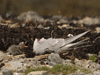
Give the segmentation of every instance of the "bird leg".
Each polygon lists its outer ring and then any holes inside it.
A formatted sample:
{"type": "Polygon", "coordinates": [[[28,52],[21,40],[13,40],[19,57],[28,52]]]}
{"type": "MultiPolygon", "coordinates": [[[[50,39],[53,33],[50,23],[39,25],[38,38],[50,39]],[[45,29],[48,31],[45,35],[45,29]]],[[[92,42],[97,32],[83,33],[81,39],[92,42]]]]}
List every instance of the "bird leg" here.
{"type": "Polygon", "coordinates": [[[72,52],[71,61],[74,65],[75,63],[75,58],[74,54],[75,54],[76,49],[75,47],[73,51],[72,52]]]}

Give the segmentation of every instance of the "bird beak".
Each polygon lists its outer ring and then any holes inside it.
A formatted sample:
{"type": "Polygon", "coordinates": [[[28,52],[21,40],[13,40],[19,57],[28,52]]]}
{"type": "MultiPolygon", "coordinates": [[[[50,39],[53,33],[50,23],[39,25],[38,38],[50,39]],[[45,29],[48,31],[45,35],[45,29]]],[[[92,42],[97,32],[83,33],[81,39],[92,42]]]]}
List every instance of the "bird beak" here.
{"type": "Polygon", "coordinates": [[[27,48],[29,46],[25,46],[24,44],[24,48],[27,48]]]}

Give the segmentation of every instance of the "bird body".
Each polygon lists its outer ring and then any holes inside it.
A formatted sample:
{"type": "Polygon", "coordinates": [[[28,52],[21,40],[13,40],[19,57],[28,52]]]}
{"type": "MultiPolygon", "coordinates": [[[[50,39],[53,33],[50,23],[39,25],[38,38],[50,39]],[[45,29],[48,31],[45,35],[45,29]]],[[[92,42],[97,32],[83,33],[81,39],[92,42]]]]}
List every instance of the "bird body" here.
{"type": "Polygon", "coordinates": [[[10,46],[7,50],[7,54],[16,55],[22,54],[22,50],[24,47],[28,47],[26,46],[25,46],[24,42],[20,42],[19,45],[15,45],[15,44],[10,46]]]}
{"type": "Polygon", "coordinates": [[[76,46],[87,42],[83,42],[87,39],[74,43],[70,43],[81,37],[90,31],[85,31],[87,32],[84,32],[80,34],[66,39],[58,38],[59,39],[53,38],[45,39],[43,38],[39,40],[36,38],[35,39],[33,47],[33,51],[34,50],[36,54],[42,54],[47,51],[53,51],[57,53],[58,53],[62,51],[67,50],[71,47],[76,46]]]}

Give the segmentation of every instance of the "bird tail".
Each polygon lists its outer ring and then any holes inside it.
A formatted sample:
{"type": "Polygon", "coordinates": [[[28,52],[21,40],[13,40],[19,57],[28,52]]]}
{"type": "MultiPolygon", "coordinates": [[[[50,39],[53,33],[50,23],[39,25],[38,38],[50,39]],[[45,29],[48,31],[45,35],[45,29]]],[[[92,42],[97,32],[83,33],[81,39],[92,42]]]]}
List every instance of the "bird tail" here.
{"type": "Polygon", "coordinates": [[[81,37],[89,32],[90,32],[90,30],[85,32],[84,32],[80,34],[66,39],[65,41],[65,45],[66,45],[72,42],[81,37]]]}
{"type": "MultiPolygon", "coordinates": [[[[75,43],[72,43],[64,46],[65,46],[61,47],[61,49],[58,51],[58,53],[66,50],[72,50],[75,47],[75,48],[80,48],[83,47],[83,46],[79,46],[87,43],[86,41],[89,40],[89,38],[80,41],[75,43]]],[[[90,46],[90,45],[89,46],[90,46]]],[[[85,47],[85,46],[84,46],[85,47]]]]}

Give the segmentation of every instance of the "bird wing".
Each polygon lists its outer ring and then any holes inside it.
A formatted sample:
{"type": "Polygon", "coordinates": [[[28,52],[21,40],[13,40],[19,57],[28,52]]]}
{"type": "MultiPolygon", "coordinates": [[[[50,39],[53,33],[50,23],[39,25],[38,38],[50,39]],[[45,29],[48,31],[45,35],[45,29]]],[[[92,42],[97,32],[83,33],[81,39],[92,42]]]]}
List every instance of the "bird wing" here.
{"type": "Polygon", "coordinates": [[[48,48],[50,50],[56,52],[58,49],[64,45],[65,45],[65,40],[63,39],[55,39],[51,38],[47,40],[48,48]]]}
{"type": "Polygon", "coordinates": [[[91,30],[84,32],[80,34],[66,39],[65,44],[66,45],[72,42],[81,37],[90,31],[91,30]]]}
{"type": "Polygon", "coordinates": [[[88,38],[86,39],[85,39],[75,43],[71,43],[67,45],[61,47],[58,51],[58,53],[66,50],[70,50],[71,47],[75,47],[79,46],[81,48],[80,44],[81,45],[82,45],[88,42],[85,42],[90,39],[88,38]]]}
{"type": "Polygon", "coordinates": [[[58,46],[59,42],[60,44],[60,46],[59,47],[64,45],[65,44],[64,39],[57,39],[49,38],[47,41],[48,44],[54,47],[58,46]]]}

